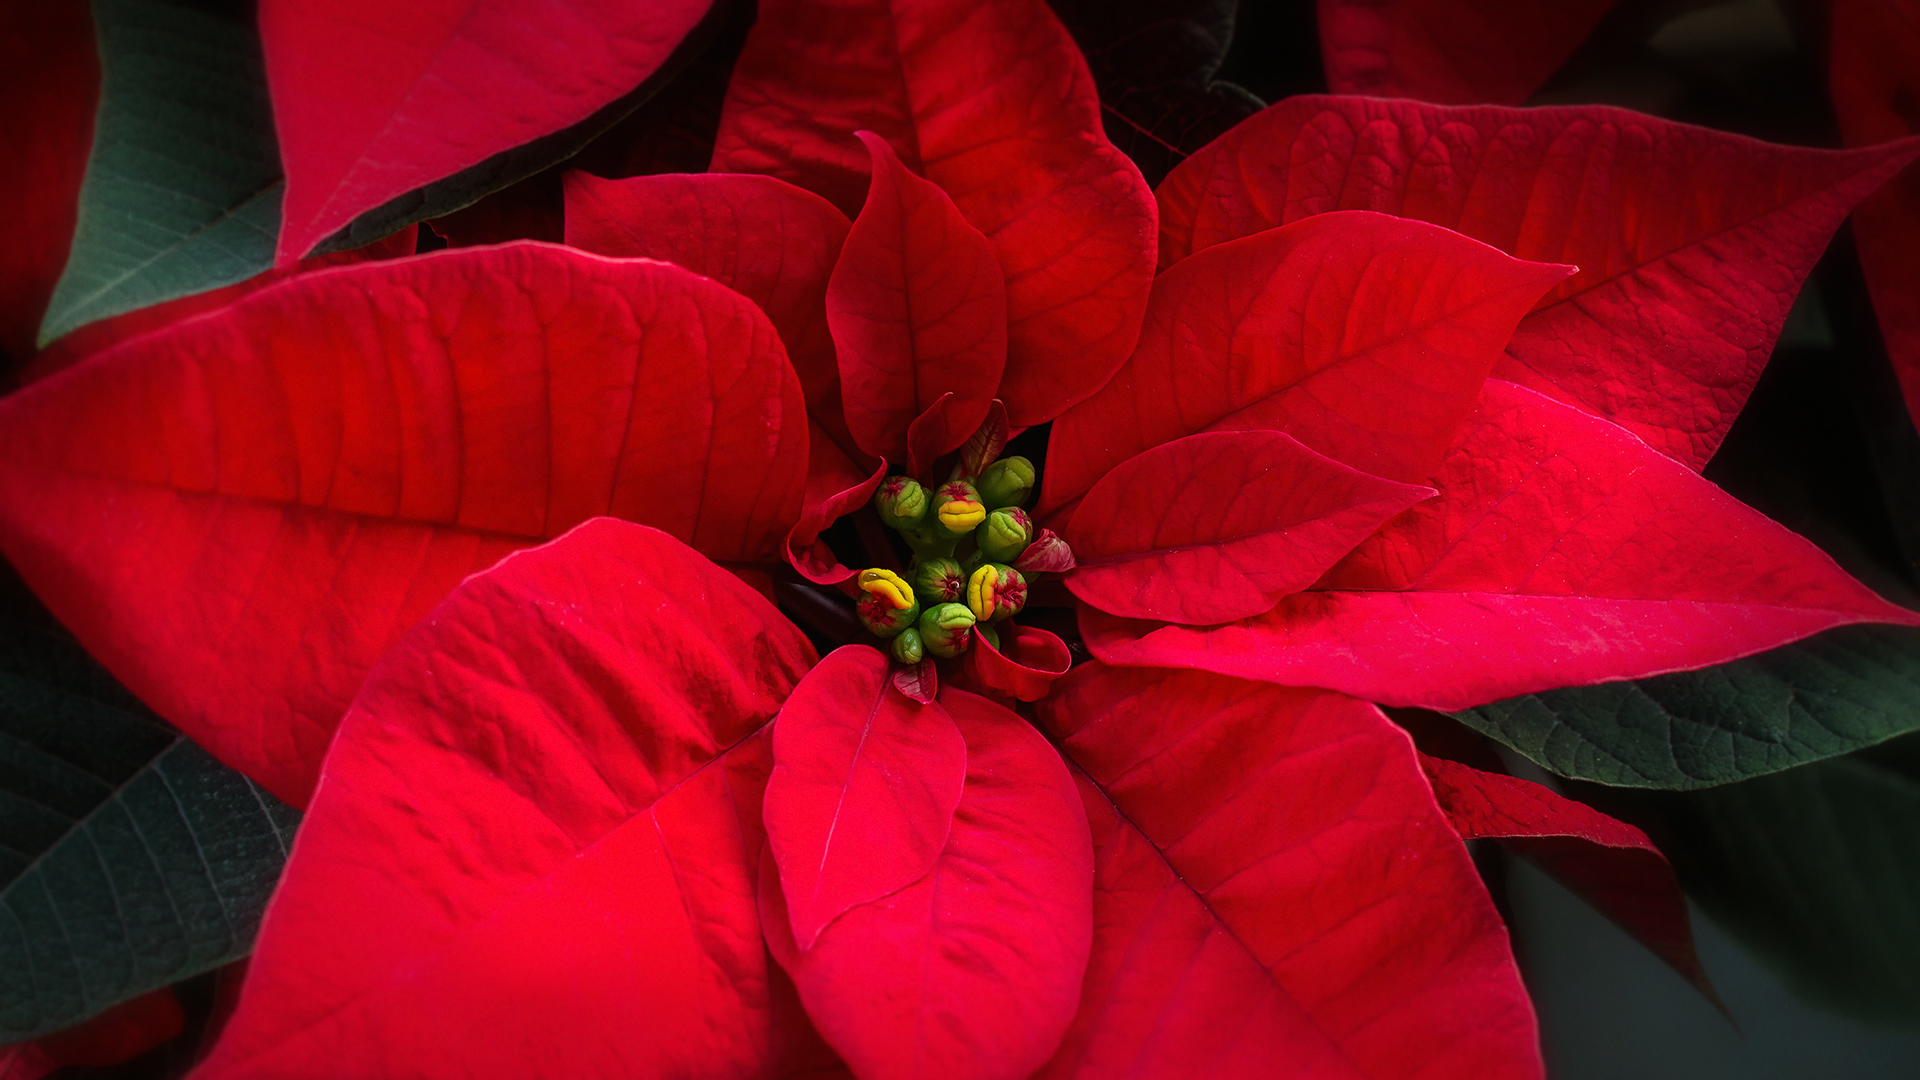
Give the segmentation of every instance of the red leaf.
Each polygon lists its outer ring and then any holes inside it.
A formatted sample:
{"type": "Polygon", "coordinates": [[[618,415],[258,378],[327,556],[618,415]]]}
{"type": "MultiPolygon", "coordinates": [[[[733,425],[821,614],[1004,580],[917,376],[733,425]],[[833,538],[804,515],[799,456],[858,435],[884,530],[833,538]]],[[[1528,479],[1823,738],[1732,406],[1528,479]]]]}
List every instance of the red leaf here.
{"type": "Polygon", "coordinates": [[[925,659],[915,664],[898,667],[893,672],[890,680],[893,686],[908,698],[924,705],[933,703],[938,693],[938,676],[935,662],[931,659],[925,659]]]}
{"type": "Polygon", "coordinates": [[[35,1041],[0,1048],[0,1080],[41,1080],[61,1067],[35,1041]]]}
{"type": "Polygon", "coordinates": [[[1438,802],[1462,838],[1495,838],[1561,881],[1659,956],[1718,1006],[1720,1001],[1695,951],[1685,897],[1667,859],[1641,830],[1532,782],[1421,754],[1420,759],[1438,802]]]}
{"type": "Polygon", "coordinates": [[[1004,402],[997,398],[990,403],[988,412],[978,428],[960,448],[958,461],[955,468],[959,477],[976,477],[999,457],[1008,442],[1010,431],[1004,402]]]}
{"type": "Polygon", "coordinates": [[[784,548],[788,563],[812,582],[825,585],[837,584],[853,576],[855,571],[841,564],[829,548],[817,538],[841,517],[864,506],[887,474],[887,462],[881,460],[864,480],[850,472],[854,467],[815,423],[812,428],[808,485],[803,513],[789,532],[784,548]],[[850,476],[856,481],[845,486],[850,476]]]}
{"type": "Polygon", "coordinates": [[[1524,259],[1579,265],[1580,272],[1543,296],[1517,329],[1495,374],[1611,419],[1697,470],[1713,454],[1752,389],[1801,283],[1849,208],[1920,151],[1920,142],[1848,152],[1783,147],[1610,108],[1448,108],[1402,101],[1300,97],[1269,108],[1187,160],[1161,185],[1161,266],[1204,248],[1315,214],[1349,208],[1381,211],[1444,225],[1524,259]]]}
{"type": "Polygon", "coordinates": [[[1700,668],[1760,652],[1835,626],[1868,621],[1920,625],[1920,617],[1881,600],[1838,568],[1827,555],[1613,425],[1510,384],[1489,379],[1481,408],[1435,478],[1442,495],[1403,514],[1331,571],[1312,591],[1288,597],[1267,614],[1214,629],[1152,628],[1082,609],[1082,627],[1093,654],[1112,663],[1195,667],[1289,685],[1322,686],[1389,704],[1450,711],[1537,690],[1700,668]]]}
{"type": "Polygon", "coordinates": [[[1061,573],[1074,569],[1076,565],[1072,549],[1050,529],[1042,528],[1034,539],[1013,565],[1024,574],[1052,572],[1061,573]]]}
{"type": "Polygon", "coordinates": [[[773,735],[774,766],[762,812],[794,938],[802,951],[812,949],[822,930],[850,908],[879,899],[925,877],[944,848],[967,770],[967,750],[959,730],[941,705],[920,705],[890,691],[888,657],[867,646],[845,646],[827,657],[805,677],[782,710],[773,735]]]}
{"type": "Polygon", "coordinates": [[[1391,517],[1438,492],[1377,477],[1343,465],[1276,431],[1227,431],[1188,436],[1144,451],[1109,471],[1082,500],[1066,533],[1079,568],[1064,583],[1080,599],[1114,615],[1193,624],[1221,623],[1265,612],[1283,596],[1305,589],[1391,517]]]}
{"type": "Polygon", "coordinates": [[[959,433],[933,451],[936,455],[954,449],[981,423],[1000,381],[1006,354],[1005,284],[985,238],[963,218],[938,187],[909,173],[883,140],[862,132],[874,162],[872,188],[832,272],[826,295],[827,317],[836,344],[848,426],[862,451],[896,461],[908,460],[907,427],[946,393],[954,393],[948,428],[959,433]]]}
{"type": "Polygon", "coordinates": [[[270,269],[245,280],[205,292],[187,295],[92,322],[62,336],[34,357],[20,374],[23,383],[42,379],[116,345],[192,317],[227,307],[246,295],[296,275],[329,267],[398,258],[416,254],[419,226],[412,226],[356,249],[303,259],[292,269],[270,269]]]}
{"type": "Polygon", "coordinates": [[[592,515],[611,514],[661,527],[718,559],[753,560],[774,553],[800,509],[805,440],[801,392],[767,320],[739,295],[678,268],[525,244],[346,267],[297,277],[212,314],[145,336],[0,400],[0,546],[67,627],[135,693],[213,752],[295,805],[304,803],[333,727],[371,664],[460,580],[511,550],[553,536],[592,515]]]}
{"type": "Polygon", "coordinates": [[[779,331],[805,391],[810,413],[846,451],[854,449],[842,413],[837,363],[824,309],[828,280],[851,226],[845,216],[819,196],[770,177],[720,174],[661,175],[607,181],[574,170],[566,174],[566,243],[604,255],[653,258],[676,263],[736,290],[759,305],[779,331]]]}
{"type": "Polygon", "coordinates": [[[1265,1077],[1284,1061],[1287,1075],[1392,1078],[1540,1077],[1532,1011],[1513,964],[1505,930],[1460,842],[1436,806],[1408,739],[1371,705],[1335,694],[1260,685],[1203,673],[1121,669],[1087,663],[1061,681],[1038,709],[1044,725],[1104,792],[1084,791],[1097,842],[1094,952],[1079,1013],[1046,1076],[1265,1077]]]}
{"type": "Polygon", "coordinates": [[[770,1073],[783,1042],[804,1034],[805,1023],[778,1013],[754,900],[761,789],[771,762],[764,727],[815,657],[803,636],[753,591],[662,532],[602,519],[466,581],[381,664],[347,715],[263,927],[237,1011],[198,1076],[210,1080],[240,1077],[739,1075],[770,1073]]]}
{"type": "MultiPolygon", "coordinates": [[[[1920,117],[1912,104],[1920,98],[1920,21],[1920,0],[1883,0],[1877,3],[1832,4],[1830,81],[1832,102],[1847,145],[1863,146],[1920,133],[1920,117]]],[[[1913,255],[1920,242],[1920,167],[1910,167],[1856,208],[1853,235],[1890,359],[1901,382],[1910,415],[1920,419],[1920,260],[1913,255]]]]}
{"type": "Polygon", "coordinates": [[[852,214],[868,184],[869,160],[849,136],[861,128],[881,134],[911,169],[948,191],[963,216],[989,239],[1007,281],[1008,357],[1001,395],[1015,428],[1043,423],[1100,387],[1125,358],[1137,333],[1152,270],[1154,202],[1136,167],[1104,137],[1095,87],[1077,47],[1042,0],[836,0],[832,3],[764,0],[730,86],[712,164],[715,170],[770,173],[816,191],[852,214]]]}
{"type": "Polygon", "coordinates": [[[981,635],[977,635],[964,660],[968,674],[986,689],[1027,702],[1038,701],[1047,695],[1053,683],[1071,668],[1071,654],[1066,644],[1055,634],[1040,628],[1004,624],[1000,630],[1001,648],[996,648],[981,635]]]}
{"type": "Polygon", "coordinates": [[[181,1033],[185,1024],[185,1015],[172,989],[165,987],[119,1003],[79,1025],[41,1038],[35,1044],[56,1066],[100,1068],[122,1064],[170,1041],[181,1033]]]}
{"type": "Polygon", "coordinates": [[[1408,98],[1451,104],[1522,104],[1572,53],[1617,0],[1470,0],[1318,0],[1318,25],[1328,84],[1335,93],[1387,98],[1408,98]]]}
{"type": "Polygon", "coordinates": [[[800,953],[788,933],[783,897],[773,885],[770,852],[763,862],[760,897],[768,947],[791,976],[819,1030],[860,1077],[1024,1079],[1051,1055],[1076,1008],[1092,933],[1090,902],[1093,865],[1085,814],[1066,768],[1053,748],[1019,717],[982,698],[948,689],[939,699],[966,738],[966,783],[946,846],[930,873],[897,894],[852,908],[825,930],[812,950],[800,953]]]}
{"type": "Polygon", "coordinates": [[[956,417],[962,407],[955,393],[948,390],[921,413],[907,427],[908,473],[930,485],[938,482],[932,474],[935,462],[949,449],[964,439],[966,429],[956,417]]]}
{"type": "Polygon", "coordinates": [[[711,6],[710,0],[659,0],[644,4],[579,4],[555,0],[425,0],[398,6],[378,0],[264,0],[258,15],[281,158],[288,177],[276,261],[287,266],[369,209],[513,148],[585,120],[634,88],[661,65],[711,6]]]}
{"type": "Polygon", "coordinates": [[[91,148],[94,116],[100,88],[100,70],[92,21],[87,4],[14,2],[0,5],[0,146],[7,147],[8,167],[0,172],[0,205],[7,208],[7,238],[0,250],[0,349],[17,362],[32,356],[46,306],[66,263],[76,223],[79,192],[91,148]]]}
{"type": "Polygon", "coordinates": [[[1151,447],[1202,431],[1275,429],[1350,467],[1412,484],[1428,478],[1476,401],[1485,378],[1520,317],[1568,269],[1520,262],[1444,229],[1375,214],[1323,216],[1219,246],[1163,273],[1155,283],[1146,325],[1131,360],[1099,393],[1063,416],[1053,429],[1043,484],[1042,515],[1066,506],[1122,461],[1151,447]]]}

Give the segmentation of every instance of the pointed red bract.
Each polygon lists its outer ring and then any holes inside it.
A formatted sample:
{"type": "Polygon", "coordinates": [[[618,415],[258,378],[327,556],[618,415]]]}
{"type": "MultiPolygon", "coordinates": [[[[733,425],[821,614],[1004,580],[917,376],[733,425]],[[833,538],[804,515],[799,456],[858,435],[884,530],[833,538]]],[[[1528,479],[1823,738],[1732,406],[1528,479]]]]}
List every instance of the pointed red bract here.
{"type": "Polygon", "coordinates": [[[276,261],[289,265],[369,209],[501,153],[585,120],[639,85],[663,63],[711,6],[711,0],[657,0],[643,4],[580,4],[556,0],[420,0],[398,6],[378,0],[264,0],[258,15],[281,160],[288,176],[276,261]]]}
{"type": "Polygon", "coordinates": [[[594,515],[609,514],[661,527],[716,559],[749,560],[773,556],[800,510],[807,435],[800,389],[770,323],[741,296],[679,268],[528,244],[345,267],[295,277],[213,314],[145,335],[0,401],[0,546],[65,625],[134,692],[212,752],[297,806],[305,801],[332,730],[371,663],[465,576],[594,515]]]}
{"type": "Polygon", "coordinates": [[[772,1072],[781,1044],[806,1026],[779,1014],[761,939],[755,890],[761,789],[771,762],[764,727],[815,658],[804,637],[758,595],[663,532],[603,519],[467,581],[381,664],[345,720],[260,935],[238,1008],[199,1076],[207,1080],[245,1077],[755,1075],[772,1072]]]}
{"type": "Polygon", "coordinates": [[[1463,839],[1492,838],[1539,865],[1644,944],[1718,1005],[1719,1001],[1695,950],[1686,900],[1670,863],[1642,831],[1532,782],[1421,754],[1420,759],[1438,802],[1463,839]]]}
{"type": "Polygon", "coordinates": [[[1488,381],[1482,405],[1434,480],[1442,495],[1409,510],[1365,543],[1310,590],[1287,598],[1265,615],[1215,628],[1155,627],[1082,609],[1082,628],[1093,654],[1112,663],[1194,667],[1289,685],[1326,687],[1384,703],[1451,711],[1537,690],[1700,668],[1771,649],[1832,627],[1865,621],[1920,625],[1920,617],[1885,602],[1840,570],[1827,555],[1611,424],[1498,379],[1488,381]]]}
{"type": "Polygon", "coordinates": [[[810,581],[826,585],[837,584],[853,576],[855,571],[842,565],[829,547],[818,539],[822,533],[841,517],[864,506],[887,475],[887,463],[882,459],[868,476],[860,479],[851,461],[841,454],[816,423],[811,428],[813,438],[810,448],[809,471],[805,508],[789,533],[785,545],[786,561],[810,581]]]}
{"type": "Polygon", "coordinates": [[[1317,21],[1328,86],[1336,93],[1458,104],[1519,105],[1563,63],[1617,0],[1327,0],[1319,0],[1317,21]]]}
{"type": "Polygon", "coordinates": [[[924,705],[936,701],[939,690],[938,674],[935,661],[929,658],[912,665],[902,665],[894,669],[890,680],[895,689],[908,698],[924,705]]]}
{"type": "Polygon", "coordinates": [[[956,474],[963,477],[976,477],[1000,456],[1010,436],[1010,428],[1004,403],[996,398],[990,404],[988,413],[978,428],[960,448],[955,466],[956,474]]]}
{"type": "Polygon", "coordinates": [[[715,170],[769,173],[808,187],[854,214],[867,187],[869,161],[849,135],[863,128],[884,136],[908,167],[946,190],[965,217],[989,239],[1006,279],[1009,350],[1002,395],[1015,428],[1042,423],[1097,389],[1124,360],[1137,333],[1152,272],[1154,201],[1137,169],[1103,135],[1097,93],[1079,50],[1042,0],[765,0],[731,82],[712,163],[715,170]]]}
{"type": "Polygon", "coordinates": [[[67,260],[77,219],[78,198],[91,147],[94,115],[100,88],[100,67],[87,4],[14,2],[0,5],[0,145],[7,148],[8,166],[0,172],[0,206],[7,206],[7,240],[0,248],[0,348],[17,364],[33,354],[46,307],[67,260]]]}
{"type": "Polygon", "coordinates": [[[1100,843],[1095,949],[1079,1014],[1047,1076],[1271,1076],[1280,1062],[1288,1075],[1479,1080],[1541,1076],[1532,1015],[1500,921],[1464,849],[1434,802],[1409,740],[1370,704],[1335,694],[1268,686],[1203,673],[1109,668],[1096,663],[1077,667],[1038,708],[1044,725],[1120,811],[1119,821],[1089,792],[1089,815],[1100,843]]]}
{"type": "Polygon", "coordinates": [[[842,419],[838,369],[825,311],[826,285],[851,225],[845,216],[819,196],[770,177],[720,174],[668,174],[607,181],[575,170],[565,175],[567,244],[610,256],[655,258],[677,264],[718,281],[755,302],[778,329],[807,396],[809,411],[846,450],[854,449],[842,419]]]}
{"type": "Polygon", "coordinates": [[[909,173],[882,139],[862,132],[874,161],[872,188],[832,272],[826,295],[827,318],[837,350],[847,424],[857,445],[867,453],[897,461],[909,460],[907,428],[946,394],[955,395],[944,411],[946,435],[930,450],[936,456],[958,447],[984,418],[1000,381],[1006,358],[1005,286],[984,236],[964,220],[941,189],[909,173]]]}
{"type": "Polygon", "coordinates": [[[1076,597],[1113,615],[1194,624],[1222,623],[1264,612],[1285,595],[1305,589],[1390,518],[1436,492],[1430,488],[1401,484],[1347,467],[1276,431],[1226,431],[1188,436],[1140,453],[1107,473],[1081,501],[1065,534],[1078,566],[1064,581],[1076,597]]]}
{"type": "MultiPolygon", "coordinates": [[[[1920,134],[1920,115],[1913,107],[1920,94],[1920,0],[1878,0],[1868,3],[1831,4],[1830,88],[1835,114],[1847,145],[1862,146],[1920,134]]],[[[1884,188],[1864,200],[1855,211],[1853,235],[1887,349],[1905,394],[1910,416],[1920,418],[1920,257],[1920,167],[1909,166],[1884,188]]]]}
{"type": "Polygon", "coordinates": [[[1444,229],[1377,214],[1351,213],[1317,218],[1227,243],[1170,269],[1156,280],[1146,325],[1134,354],[1103,390],[1062,417],[1051,433],[1040,512],[1043,517],[1069,505],[1116,465],[1139,452],[1183,436],[1209,430],[1277,429],[1347,466],[1402,482],[1421,483],[1432,472],[1470,410],[1514,325],[1541,294],[1570,271],[1562,267],[1525,263],[1444,229]]]}
{"type": "Polygon", "coordinates": [[[879,899],[924,877],[944,848],[967,771],[967,749],[960,732],[942,705],[913,703],[890,687],[888,658],[872,647],[855,645],[836,650],[808,673],[782,710],[773,735],[774,768],[762,812],[794,938],[801,950],[811,949],[824,928],[849,908],[879,899]]]}
{"type": "Polygon", "coordinates": [[[1016,715],[984,699],[949,689],[939,697],[966,739],[966,782],[946,848],[929,874],[902,891],[848,911],[804,954],[795,948],[770,866],[762,872],[760,899],[768,946],[793,979],[817,1028],[859,1076],[873,1080],[910,1077],[1022,1080],[1051,1056],[1075,1011],[1092,936],[1091,893],[1093,860],[1085,813],[1065,765],[1047,741],[1016,715]]]}
{"type": "Polygon", "coordinates": [[[1581,271],[1543,297],[1517,329],[1495,374],[1611,419],[1696,470],[1710,458],[1750,393],[1803,280],[1850,207],[1920,151],[1920,143],[1844,152],[1778,146],[1612,108],[1456,108],[1359,98],[1299,97],[1253,116],[1178,167],[1160,187],[1162,267],[1207,247],[1322,212],[1361,209],[1398,214],[1451,228],[1525,259],[1577,265],[1581,271]]]}
{"type": "Polygon", "coordinates": [[[1053,682],[1071,668],[1071,654],[1067,645],[1056,635],[1044,629],[1006,624],[998,632],[1002,642],[997,648],[977,634],[964,660],[968,674],[984,689],[1023,701],[1038,701],[1046,696],[1053,682]]]}

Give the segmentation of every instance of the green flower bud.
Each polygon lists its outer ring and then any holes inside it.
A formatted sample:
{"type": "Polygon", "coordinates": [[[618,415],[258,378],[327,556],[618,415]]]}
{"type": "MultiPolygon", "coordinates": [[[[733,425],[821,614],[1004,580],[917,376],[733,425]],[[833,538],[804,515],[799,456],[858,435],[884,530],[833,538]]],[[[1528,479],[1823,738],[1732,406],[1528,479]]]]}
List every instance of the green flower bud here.
{"type": "Polygon", "coordinates": [[[1034,526],[1029,516],[1016,506],[993,510],[976,531],[975,539],[981,553],[991,562],[1011,563],[1019,557],[1033,538],[1034,526]]]}
{"type": "Polygon", "coordinates": [[[919,561],[912,572],[913,591],[924,605],[965,601],[967,577],[960,563],[951,558],[931,558],[919,561]]]}
{"type": "Polygon", "coordinates": [[[876,568],[863,571],[858,575],[857,584],[864,594],[856,605],[856,613],[868,630],[881,637],[891,637],[914,625],[921,612],[921,605],[904,579],[890,570],[876,568]]]}
{"type": "Polygon", "coordinates": [[[897,475],[886,478],[876,490],[872,504],[882,522],[890,527],[903,531],[919,527],[926,522],[931,504],[928,493],[919,483],[910,477],[897,475]]]}
{"type": "Polygon", "coordinates": [[[1022,574],[1007,565],[997,563],[988,563],[974,570],[968,579],[967,590],[967,605],[982,628],[988,621],[999,622],[1018,614],[1024,608],[1027,597],[1027,584],[1022,574]]]}
{"type": "Polygon", "coordinates": [[[951,659],[963,654],[970,644],[975,620],[971,611],[962,603],[942,603],[926,608],[920,615],[918,629],[924,650],[936,657],[951,659]]]}
{"type": "Polygon", "coordinates": [[[1020,455],[997,460],[981,474],[976,484],[985,505],[989,510],[1022,505],[1030,495],[1035,481],[1035,468],[1030,460],[1020,455]]]}
{"type": "Polygon", "coordinates": [[[928,523],[936,535],[946,540],[955,540],[975,530],[986,518],[987,512],[974,485],[964,480],[953,480],[939,486],[932,499],[933,514],[928,523]]]}
{"type": "Polygon", "coordinates": [[[893,657],[899,663],[910,665],[919,663],[923,659],[924,651],[922,639],[917,629],[909,626],[891,640],[890,651],[893,657]]]}

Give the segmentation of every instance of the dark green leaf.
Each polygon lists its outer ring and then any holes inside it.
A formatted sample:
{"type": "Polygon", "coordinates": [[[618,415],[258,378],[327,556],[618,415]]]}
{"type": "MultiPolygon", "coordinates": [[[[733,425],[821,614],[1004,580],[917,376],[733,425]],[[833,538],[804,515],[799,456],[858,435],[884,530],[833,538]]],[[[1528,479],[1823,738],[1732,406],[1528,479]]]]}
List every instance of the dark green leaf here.
{"type": "Polygon", "coordinates": [[[234,283],[270,268],[279,224],[281,176],[258,36],[248,23],[168,0],[93,0],[103,74],[101,101],[71,254],[39,332],[42,346],[84,324],[158,302],[234,283]]]}
{"type": "Polygon", "coordinates": [[[248,954],[262,913],[285,860],[298,814],[154,718],[64,635],[8,613],[0,623],[0,1045],[71,1026],[119,1002],[248,954]]]}
{"type": "Polygon", "coordinates": [[[1920,745],[1902,739],[1881,748],[1703,792],[1631,794],[1624,809],[1643,821],[1673,863],[1690,895],[1801,995],[1880,1024],[1920,1025],[1920,767],[1920,745]]]}
{"type": "Polygon", "coordinates": [[[1561,775],[1617,786],[1678,789],[1702,788],[1760,776],[1853,751],[1920,728],[1920,630],[1882,625],[1840,628],[1761,655],[1704,670],[1525,695],[1458,713],[1456,718],[1561,775]]]}

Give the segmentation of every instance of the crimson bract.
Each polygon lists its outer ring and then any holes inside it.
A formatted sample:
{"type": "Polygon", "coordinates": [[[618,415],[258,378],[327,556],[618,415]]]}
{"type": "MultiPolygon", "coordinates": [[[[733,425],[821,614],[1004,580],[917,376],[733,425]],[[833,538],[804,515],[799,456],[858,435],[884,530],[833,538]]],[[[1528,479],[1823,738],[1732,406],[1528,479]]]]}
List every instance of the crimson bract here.
{"type": "MultiPolygon", "coordinates": [[[[1457,750],[1425,714],[1534,691],[1720,664],[1852,622],[1920,623],[1698,475],[1751,390],[1793,293],[1847,209],[1913,156],[1913,147],[1793,151],[1610,109],[1514,110],[1341,97],[1295,98],[1251,117],[1150,188],[1104,134],[1092,78],[1067,32],[1039,0],[764,0],[729,87],[710,173],[566,179],[566,246],[521,242],[309,270],[104,350],[0,402],[0,546],[67,625],[125,684],[222,759],[308,811],[232,1021],[197,1076],[486,1075],[1230,1076],[1540,1076],[1535,1022],[1500,921],[1461,839],[1500,837],[1572,884],[1705,989],[1672,871],[1641,832],[1457,750]],[[1763,178],[1710,205],[1671,195],[1737,173],[1763,178]],[[1038,461],[1005,449],[1050,423],[1038,461]]],[[[479,49],[538,85],[543,59],[502,19],[420,32],[453,43],[335,101],[339,56],[302,47],[311,10],[265,4],[262,25],[290,173],[283,264],[382,202],[590,114],[661,63],[704,9],[670,4],[641,26],[564,23],[562,38],[611,41],[572,90],[490,125],[460,95],[512,96],[460,56],[479,49]],[[365,118],[397,109],[445,138],[407,142],[365,118]],[[394,104],[402,74],[447,86],[394,104]]]]}

